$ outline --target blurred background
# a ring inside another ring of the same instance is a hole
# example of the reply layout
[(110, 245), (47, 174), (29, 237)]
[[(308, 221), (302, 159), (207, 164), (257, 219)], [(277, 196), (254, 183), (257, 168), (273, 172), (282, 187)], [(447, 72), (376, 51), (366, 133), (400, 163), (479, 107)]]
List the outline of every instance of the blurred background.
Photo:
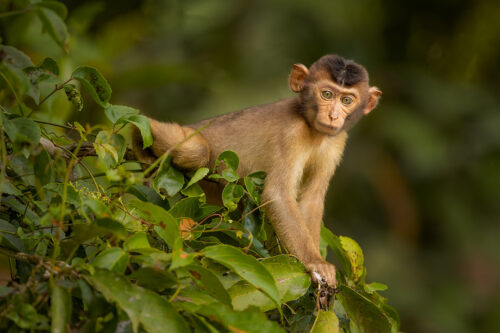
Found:
[[(134, 106), (153, 118), (184, 123), (292, 96), (286, 81), (293, 63), (309, 65), (325, 53), (336, 53), (355, 60), (368, 68), (372, 84), (384, 91), (380, 105), (352, 131), (344, 159), (334, 178), (327, 197), (325, 223), (334, 233), (355, 238), (364, 250), (367, 280), (386, 283), (390, 288), (383, 293), (401, 314), (403, 332), (500, 332), (500, 66), (500, 1), (426, 0), (408, 2), (397, 0), (306, 1), (300, 0), (232, 1), (208, 0), (90, 1), (62, 0), (69, 7), (70, 52), (53, 54), (57, 49), (47, 34), (40, 36), (41, 25), (35, 15), (25, 15), (4, 20), (1, 36), (5, 43), (21, 48), (37, 63), (47, 56), (59, 59), (63, 65), (62, 77), (67, 77), (76, 66), (84, 64), (99, 68), (113, 88), (112, 103)], [(83, 113), (72, 112), (62, 93), (51, 101), (60, 104), (57, 114), (38, 114), (53, 121), (75, 120), (93, 125), (106, 121), (101, 109), (91, 103)]]

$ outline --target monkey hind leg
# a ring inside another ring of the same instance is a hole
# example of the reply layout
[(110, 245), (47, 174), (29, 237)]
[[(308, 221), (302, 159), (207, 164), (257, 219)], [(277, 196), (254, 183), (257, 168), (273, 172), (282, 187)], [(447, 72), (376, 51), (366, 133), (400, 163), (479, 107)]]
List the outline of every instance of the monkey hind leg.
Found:
[[(153, 142), (152, 146), (145, 149), (142, 148), (143, 143), (142, 138), (138, 129), (134, 128), (132, 134), (133, 149), (137, 157), (141, 162), (150, 163), (170, 149), (173, 164), (182, 169), (192, 170), (209, 165), (210, 153), (210, 149), (208, 143), (201, 133), (194, 134), (195, 130), (191, 128), (181, 126), (176, 123), (165, 123), (150, 119), (151, 131), (153, 138)], [(178, 146), (175, 146), (193, 134), (194, 135)]]

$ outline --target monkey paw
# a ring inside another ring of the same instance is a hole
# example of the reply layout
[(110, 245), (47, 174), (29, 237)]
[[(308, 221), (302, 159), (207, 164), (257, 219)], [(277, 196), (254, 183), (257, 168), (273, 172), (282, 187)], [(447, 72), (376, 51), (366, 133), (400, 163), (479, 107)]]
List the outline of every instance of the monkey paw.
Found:
[(310, 263), (305, 266), (310, 273), (314, 284), (319, 285), (323, 285), (327, 284), (327, 285), (332, 287), (336, 287), (337, 282), (336, 281), (336, 271), (335, 266), (325, 261), (319, 261)]

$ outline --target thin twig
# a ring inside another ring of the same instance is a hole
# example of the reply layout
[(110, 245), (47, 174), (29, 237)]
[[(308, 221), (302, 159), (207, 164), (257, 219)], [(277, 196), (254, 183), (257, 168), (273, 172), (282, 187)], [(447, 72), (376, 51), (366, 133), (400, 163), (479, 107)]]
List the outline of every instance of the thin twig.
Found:
[(268, 201), (267, 201), (262, 204), (251, 210), (243, 216), (236, 222), (238, 223), (242, 221), (242, 220), (254, 212), (259, 209), (276, 200), (277, 199), (273, 199)]
[[(64, 82), (60, 85), (57, 85), (56, 83), (54, 90), (52, 91), (46, 96), (38, 103), (38, 108), (51, 96), (56, 92), (62, 89), (67, 84), (74, 79), (72, 78), (70, 78)], [(29, 117), (33, 111), (28, 116)]]

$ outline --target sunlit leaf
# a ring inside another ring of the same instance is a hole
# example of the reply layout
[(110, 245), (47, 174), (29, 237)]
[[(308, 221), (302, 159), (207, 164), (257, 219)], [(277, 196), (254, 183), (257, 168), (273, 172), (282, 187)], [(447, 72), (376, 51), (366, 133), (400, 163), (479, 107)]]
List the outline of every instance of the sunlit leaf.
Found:
[(363, 287), (367, 293), (372, 293), (376, 291), (383, 291), (388, 289), (388, 286), (382, 283), (376, 282), (371, 282), (373, 283), (365, 284), (364, 283)]
[(251, 256), (244, 254), (240, 249), (227, 245), (213, 245), (205, 248), (202, 252), (203, 255), (232, 269), (237, 274), (256, 288), (264, 292), (268, 296), (277, 304), (281, 304), (279, 291), (272, 275), (258, 260)]
[[(274, 279), (280, 294), (281, 302), (285, 303), (303, 296), (307, 291), (310, 285), (310, 278), (303, 264), (297, 259), (293, 257), (285, 255), (275, 256), (277, 257), (266, 258), (260, 262), (270, 272)], [(262, 311), (266, 311), (275, 308), (276, 304), (272, 301), (260, 291), (246, 281), (242, 280), (231, 287), (228, 291), (231, 296), (233, 306), (235, 310), (243, 310), (251, 306), (258, 306)]]
[(364, 259), (362, 251), (358, 243), (352, 239), (348, 237), (343, 236), (339, 236), (339, 238), (341, 245), (344, 250), (349, 261), (351, 266), (351, 270), (353, 273), (355, 281), (358, 281), (363, 274), (364, 273), (364, 269), (363, 265)]
[(321, 239), (333, 250), (343, 269), (346, 274), (352, 279), (355, 277), (352, 271), (350, 261), (345, 252), (338, 237), (331, 232), (330, 230), (323, 226), (321, 228)]
[(318, 313), (310, 333), (339, 333), (339, 321), (334, 311), (329, 311), (319, 310)]

